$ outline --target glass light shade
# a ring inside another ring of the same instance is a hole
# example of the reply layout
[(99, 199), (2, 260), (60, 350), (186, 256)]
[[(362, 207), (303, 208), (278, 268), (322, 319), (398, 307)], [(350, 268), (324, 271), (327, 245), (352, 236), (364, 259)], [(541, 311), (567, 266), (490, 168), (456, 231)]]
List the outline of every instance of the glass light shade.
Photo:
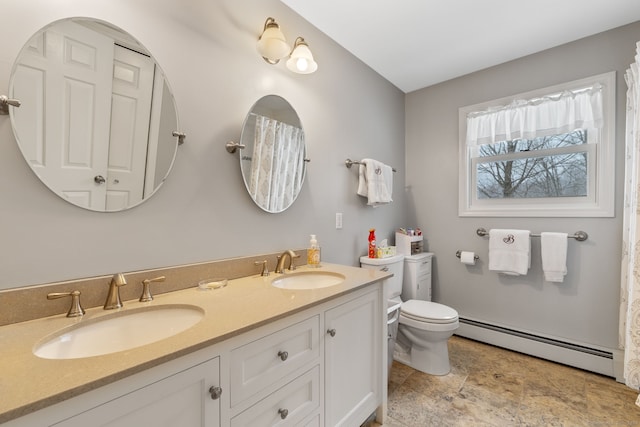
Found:
[(282, 32), (277, 24), (269, 24), (260, 37), (257, 44), (257, 49), (261, 56), (271, 63), (276, 63), (281, 59), (287, 56), (290, 49)]
[(317, 63), (314, 61), (313, 56), (307, 44), (303, 41), (299, 42), (297, 40), (294, 49), (286, 63), (288, 69), (293, 72), (301, 74), (309, 74), (315, 72), (318, 67)]

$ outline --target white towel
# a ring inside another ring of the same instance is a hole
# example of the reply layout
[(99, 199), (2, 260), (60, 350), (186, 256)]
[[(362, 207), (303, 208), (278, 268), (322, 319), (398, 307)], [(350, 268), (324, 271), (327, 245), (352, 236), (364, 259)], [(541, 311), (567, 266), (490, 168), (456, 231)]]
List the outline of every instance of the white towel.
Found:
[(361, 159), (359, 170), (359, 181), (357, 194), (368, 198), (367, 204), (374, 207), (392, 202), (393, 176), (393, 171), (391, 167), (381, 162), (371, 159)]
[(551, 282), (563, 282), (564, 277), (567, 273), (566, 260), (567, 255), (568, 237), (567, 233), (541, 232), (541, 249), (542, 267), (544, 272), (545, 280)]
[(489, 269), (510, 275), (522, 275), (526, 274), (530, 266), (530, 231), (526, 230), (500, 229), (491, 229), (489, 233)]

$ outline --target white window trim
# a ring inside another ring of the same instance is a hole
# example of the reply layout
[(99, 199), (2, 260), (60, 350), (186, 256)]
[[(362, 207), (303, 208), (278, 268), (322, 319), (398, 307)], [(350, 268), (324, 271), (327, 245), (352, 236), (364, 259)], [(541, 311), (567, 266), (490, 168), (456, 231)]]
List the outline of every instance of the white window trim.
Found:
[[(615, 115), (616, 71), (602, 74), (566, 83), (515, 95), (459, 108), (459, 196), (458, 215), (462, 217), (614, 217), (615, 179)], [(595, 166), (597, 172), (589, 177), (596, 177), (595, 182), (589, 181), (590, 194), (588, 198), (533, 199), (502, 199), (480, 200), (476, 199), (476, 189), (473, 180), (475, 176), (471, 169), (473, 163), (466, 142), (466, 119), (468, 114), (475, 111), (482, 111), (488, 108), (508, 104), (517, 99), (532, 99), (566, 90), (575, 90), (597, 84), (603, 85), (603, 128), (596, 149), (597, 158), (595, 165), (589, 164), (590, 168)], [(595, 185), (595, 192), (590, 191)]]

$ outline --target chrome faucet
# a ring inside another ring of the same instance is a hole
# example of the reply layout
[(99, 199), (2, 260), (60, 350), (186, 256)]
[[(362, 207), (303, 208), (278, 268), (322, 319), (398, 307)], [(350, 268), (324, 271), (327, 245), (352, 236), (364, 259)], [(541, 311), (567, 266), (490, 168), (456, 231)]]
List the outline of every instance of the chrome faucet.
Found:
[(278, 258), (277, 264), (276, 266), (275, 273), (284, 273), (284, 267), (285, 261), (288, 256), (289, 260), (289, 265), (288, 269), (291, 271), (295, 270), (295, 265), (293, 261), (296, 257), (297, 258), (301, 257), (291, 250), (285, 250)]
[(105, 311), (109, 309), (121, 308), (123, 305), (120, 297), (119, 288), (127, 284), (125, 277), (122, 273), (116, 273), (112, 278), (110, 284), (108, 294), (104, 306)]

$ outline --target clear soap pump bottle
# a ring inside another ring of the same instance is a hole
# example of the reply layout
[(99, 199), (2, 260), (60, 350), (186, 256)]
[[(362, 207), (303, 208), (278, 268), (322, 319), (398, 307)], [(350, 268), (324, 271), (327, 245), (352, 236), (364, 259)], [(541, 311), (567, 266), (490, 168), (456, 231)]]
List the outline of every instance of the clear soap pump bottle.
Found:
[(309, 247), (307, 251), (307, 265), (310, 267), (320, 267), (320, 248), (317, 241), (316, 235), (311, 234), (310, 237), (310, 242)]

